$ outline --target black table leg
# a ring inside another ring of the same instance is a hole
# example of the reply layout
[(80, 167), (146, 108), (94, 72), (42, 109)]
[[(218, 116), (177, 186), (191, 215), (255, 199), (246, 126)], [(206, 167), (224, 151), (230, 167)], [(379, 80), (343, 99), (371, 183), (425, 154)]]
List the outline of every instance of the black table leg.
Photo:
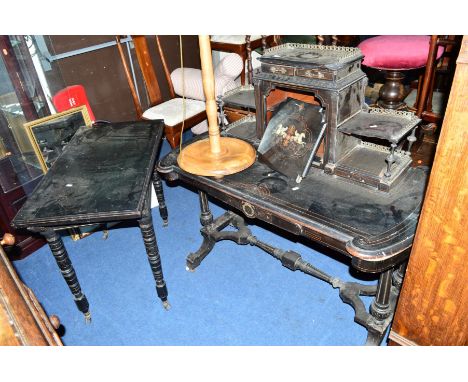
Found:
[(213, 216), (209, 207), (209, 204), (206, 193), (202, 191), (199, 191), (200, 215), (200, 220), (202, 227), (201, 232), (203, 236), (203, 241), (199, 249), (195, 252), (188, 255), (186, 262), (186, 269), (192, 273), (200, 264), (203, 260), (210, 252), (213, 248), (216, 242), (208, 233), (207, 235), (203, 228), (207, 227), (213, 223)]
[(156, 168), (155, 167), (153, 174), (152, 182), (154, 187), (158, 202), (160, 215), (163, 221), (163, 226), (167, 226), (168, 224), (168, 213), (164, 197), (162, 183), (158, 173), (157, 172)]
[(368, 335), (366, 345), (379, 345), (381, 342), (389, 325), (394, 313), (396, 302), (399, 290), (394, 286), (392, 286), (392, 277), (393, 269), (389, 269), (381, 273), (377, 286), (377, 289), (375, 297), (370, 306), (370, 312), (371, 316), (368, 325)]
[(150, 209), (145, 209), (144, 215), (138, 222), (140, 227), (146, 250), (148, 258), (154, 278), (156, 282), (156, 289), (158, 297), (160, 298), (166, 310), (170, 309), (170, 305), (167, 299), (168, 293), (165, 281), (163, 275), (161, 261), (157, 244), (151, 213)]
[(46, 230), (43, 234), (47, 241), (54, 257), (67, 284), (74, 297), (75, 302), (78, 308), (84, 315), (87, 323), (91, 322), (91, 315), (89, 311), (89, 303), (86, 297), (82, 292), (77, 276), (70, 260), (68, 254), (61, 238), (54, 230)]
[(404, 261), (393, 273), (392, 278), (392, 282), (395, 287), (399, 290), (400, 290), (403, 282), (403, 280), (407, 265), (407, 261)]
[(206, 193), (202, 191), (199, 191), (200, 214), (200, 221), (203, 227), (204, 226), (205, 226), (212, 223), (213, 221), (213, 216), (209, 207), (209, 204)]

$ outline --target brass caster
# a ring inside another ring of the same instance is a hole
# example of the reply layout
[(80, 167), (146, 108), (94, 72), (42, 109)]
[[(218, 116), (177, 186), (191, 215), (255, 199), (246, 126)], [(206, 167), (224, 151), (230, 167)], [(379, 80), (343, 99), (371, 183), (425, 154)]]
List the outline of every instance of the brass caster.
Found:
[(167, 311), (171, 309), (171, 307), (170, 303), (166, 300), (167, 301), (162, 301), (163, 306), (166, 311)]
[(88, 310), (88, 312), (84, 313), (85, 322), (86, 324), (90, 324), (91, 322), (91, 314)]
[(163, 219), (163, 227), (167, 227), (168, 225), (168, 219)]
[(187, 265), (185, 269), (187, 269), (185, 270), (191, 273), (194, 273), (195, 271), (195, 269), (193, 269), (188, 266)]

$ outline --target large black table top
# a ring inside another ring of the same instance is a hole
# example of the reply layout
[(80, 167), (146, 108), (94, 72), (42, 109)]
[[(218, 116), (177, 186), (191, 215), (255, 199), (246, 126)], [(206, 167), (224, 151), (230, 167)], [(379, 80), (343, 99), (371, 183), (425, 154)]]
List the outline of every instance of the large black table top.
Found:
[(326, 174), (321, 170), (313, 168), (300, 184), (274, 171), (257, 160), (252, 166), (241, 172), (218, 179), (193, 175), (185, 172), (177, 164), (177, 148), (158, 163), (158, 170), (171, 180), (178, 179), (199, 189), (241, 211), (247, 216), (259, 219), (298, 235), (304, 236), (338, 250), (354, 258), (355, 266), (371, 271), (376, 271), (387, 266), (398, 259), (392, 259), (411, 246), (416, 228), (426, 183), (427, 173), (425, 168), (411, 168), (397, 186), (388, 193), (368, 188), (344, 179)]
[(17, 227), (56, 227), (70, 225), (79, 225), (141, 218), (164, 126), (162, 120), (138, 122), (125, 122), (99, 125), (91, 128), (81, 127), (61, 155), (52, 166), (14, 219), (12, 224)]

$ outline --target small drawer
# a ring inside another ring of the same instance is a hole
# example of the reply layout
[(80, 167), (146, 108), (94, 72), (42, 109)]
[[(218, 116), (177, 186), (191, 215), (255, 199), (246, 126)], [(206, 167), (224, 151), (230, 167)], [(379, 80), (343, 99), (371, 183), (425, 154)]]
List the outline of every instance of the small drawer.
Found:
[(280, 65), (270, 65), (262, 64), (261, 67), (263, 72), (276, 74), (283, 75), (294, 76), (295, 74), (295, 68), (293, 67), (284, 66)]
[(309, 78), (324, 80), (333, 80), (333, 72), (323, 71), (325, 70), (311, 69), (298, 69), (300, 68), (296, 69), (296, 75), (299, 76)]

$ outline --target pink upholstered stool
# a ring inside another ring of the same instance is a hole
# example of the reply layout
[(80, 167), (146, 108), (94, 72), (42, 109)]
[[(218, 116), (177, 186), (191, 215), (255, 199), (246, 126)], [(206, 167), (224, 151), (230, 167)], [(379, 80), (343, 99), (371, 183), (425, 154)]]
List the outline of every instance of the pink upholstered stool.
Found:
[[(385, 76), (386, 81), (380, 90), (378, 104), (380, 107), (392, 109), (401, 109), (407, 107), (403, 101), (406, 94), (403, 83), (405, 76), (405, 71), (424, 67), (427, 61), (430, 43), (430, 36), (386, 36), (382, 35), (368, 39), (358, 45), (364, 55), (363, 65), (373, 68), (386, 71)], [(439, 47), (437, 54), (437, 59), (443, 54), (443, 47)]]

